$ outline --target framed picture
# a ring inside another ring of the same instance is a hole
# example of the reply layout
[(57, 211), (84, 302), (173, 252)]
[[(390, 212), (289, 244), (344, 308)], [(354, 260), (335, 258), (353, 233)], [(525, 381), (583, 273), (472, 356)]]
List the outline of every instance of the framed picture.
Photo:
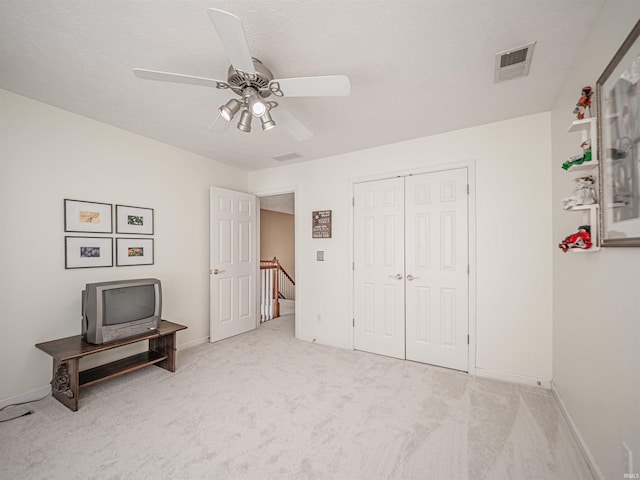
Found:
[(154, 264), (154, 240), (147, 238), (116, 238), (116, 262), (117, 266), (150, 265)]
[(323, 211), (312, 211), (312, 238), (332, 238), (332, 210), (325, 210)]
[(116, 205), (116, 233), (127, 234), (137, 234), (152, 235), (154, 232), (154, 218), (153, 209), (121, 205)]
[(638, 22), (611, 61), (597, 82), (598, 146), (601, 201), (600, 216), (602, 247), (640, 247), (640, 40), (640, 22)]
[(113, 239), (109, 237), (87, 237), (65, 236), (65, 268), (68, 269), (80, 268), (109, 267), (113, 266)]
[(112, 205), (104, 203), (81, 201), (65, 199), (64, 206), (65, 232), (107, 233), (112, 233)]

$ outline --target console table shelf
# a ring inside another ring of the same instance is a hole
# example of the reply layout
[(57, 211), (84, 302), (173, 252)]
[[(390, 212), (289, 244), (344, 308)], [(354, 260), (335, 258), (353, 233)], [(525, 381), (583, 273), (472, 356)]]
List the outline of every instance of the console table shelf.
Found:
[[(99, 345), (88, 344), (81, 335), (74, 336), (37, 344), (36, 347), (53, 357), (52, 395), (58, 400), (73, 411), (78, 411), (78, 400), (80, 388), (101, 382), (154, 364), (175, 373), (176, 363), (175, 355), (176, 349), (176, 332), (187, 328), (186, 326), (162, 320), (159, 329), (151, 332)], [(139, 342), (149, 340), (149, 350), (144, 352), (79, 372), (79, 358)]]
[(168, 358), (167, 356), (154, 351), (149, 351), (128, 357), (103, 365), (79, 372), (79, 386), (80, 388), (94, 384), (118, 376), (137, 370), (144, 367), (158, 363)]

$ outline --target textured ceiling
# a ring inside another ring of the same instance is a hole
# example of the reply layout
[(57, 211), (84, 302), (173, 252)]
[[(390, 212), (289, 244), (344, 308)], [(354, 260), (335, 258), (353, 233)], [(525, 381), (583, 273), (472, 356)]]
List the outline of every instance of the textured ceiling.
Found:
[[(548, 110), (604, 0), (222, 0), (218, 1), (134, 0), (88, 1), (84, 0), (0, 0), (0, 87), (5, 89), (249, 171), (284, 164), (272, 158), (295, 153), (302, 156), (287, 163), (311, 160)], [(239, 132), (233, 124), (224, 134), (208, 128), (217, 116), (217, 107), (231, 98), (233, 93), (205, 87), (140, 80), (131, 73), (135, 67), (225, 80), (229, 62), (205, 9), (212, 7), (232, 12), (242, 19), (252, 55), (262, 60), (278, 78), (344, 74), (351, 79), (352, 93), (350, 97), (284, 98), (279, 102), (314, 133), (313, 139), (298, 143), (282, 127), (263, 132), (256, 124), (250, 134)], [(494, 54), (537, 40), (529, 77), (493, 84)]]
[(291, 215), (295, 214), (295, 197), (293, 193), (289, 193), (285, 194), (280, 194), (260, 197), (260, 208), (266, 210), (289, 214)]

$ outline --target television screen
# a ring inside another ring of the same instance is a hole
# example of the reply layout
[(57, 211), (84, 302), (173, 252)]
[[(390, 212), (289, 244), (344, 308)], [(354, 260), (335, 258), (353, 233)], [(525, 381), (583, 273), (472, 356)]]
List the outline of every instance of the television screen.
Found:
[(144, 285), (122, 288), (110, 289), (104, 291), (104, 325), (114, 325), (134, 321), (153, 316), (155, 309), (155, 292), (154, 285)]

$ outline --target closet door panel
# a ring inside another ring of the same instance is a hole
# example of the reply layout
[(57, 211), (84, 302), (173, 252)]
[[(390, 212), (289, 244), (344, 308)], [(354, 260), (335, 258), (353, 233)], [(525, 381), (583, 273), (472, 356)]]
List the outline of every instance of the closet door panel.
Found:
[(404, 181), (401, 177), (379, 181), (362, 183), (354, 185), (354, 349), (405, 359), (404, 282)]
[(406, 249), (406, 358), (412, 360), (464, 371), (468, 371), (468, 217), (467, 169), (457, 169), (406, 177)]

